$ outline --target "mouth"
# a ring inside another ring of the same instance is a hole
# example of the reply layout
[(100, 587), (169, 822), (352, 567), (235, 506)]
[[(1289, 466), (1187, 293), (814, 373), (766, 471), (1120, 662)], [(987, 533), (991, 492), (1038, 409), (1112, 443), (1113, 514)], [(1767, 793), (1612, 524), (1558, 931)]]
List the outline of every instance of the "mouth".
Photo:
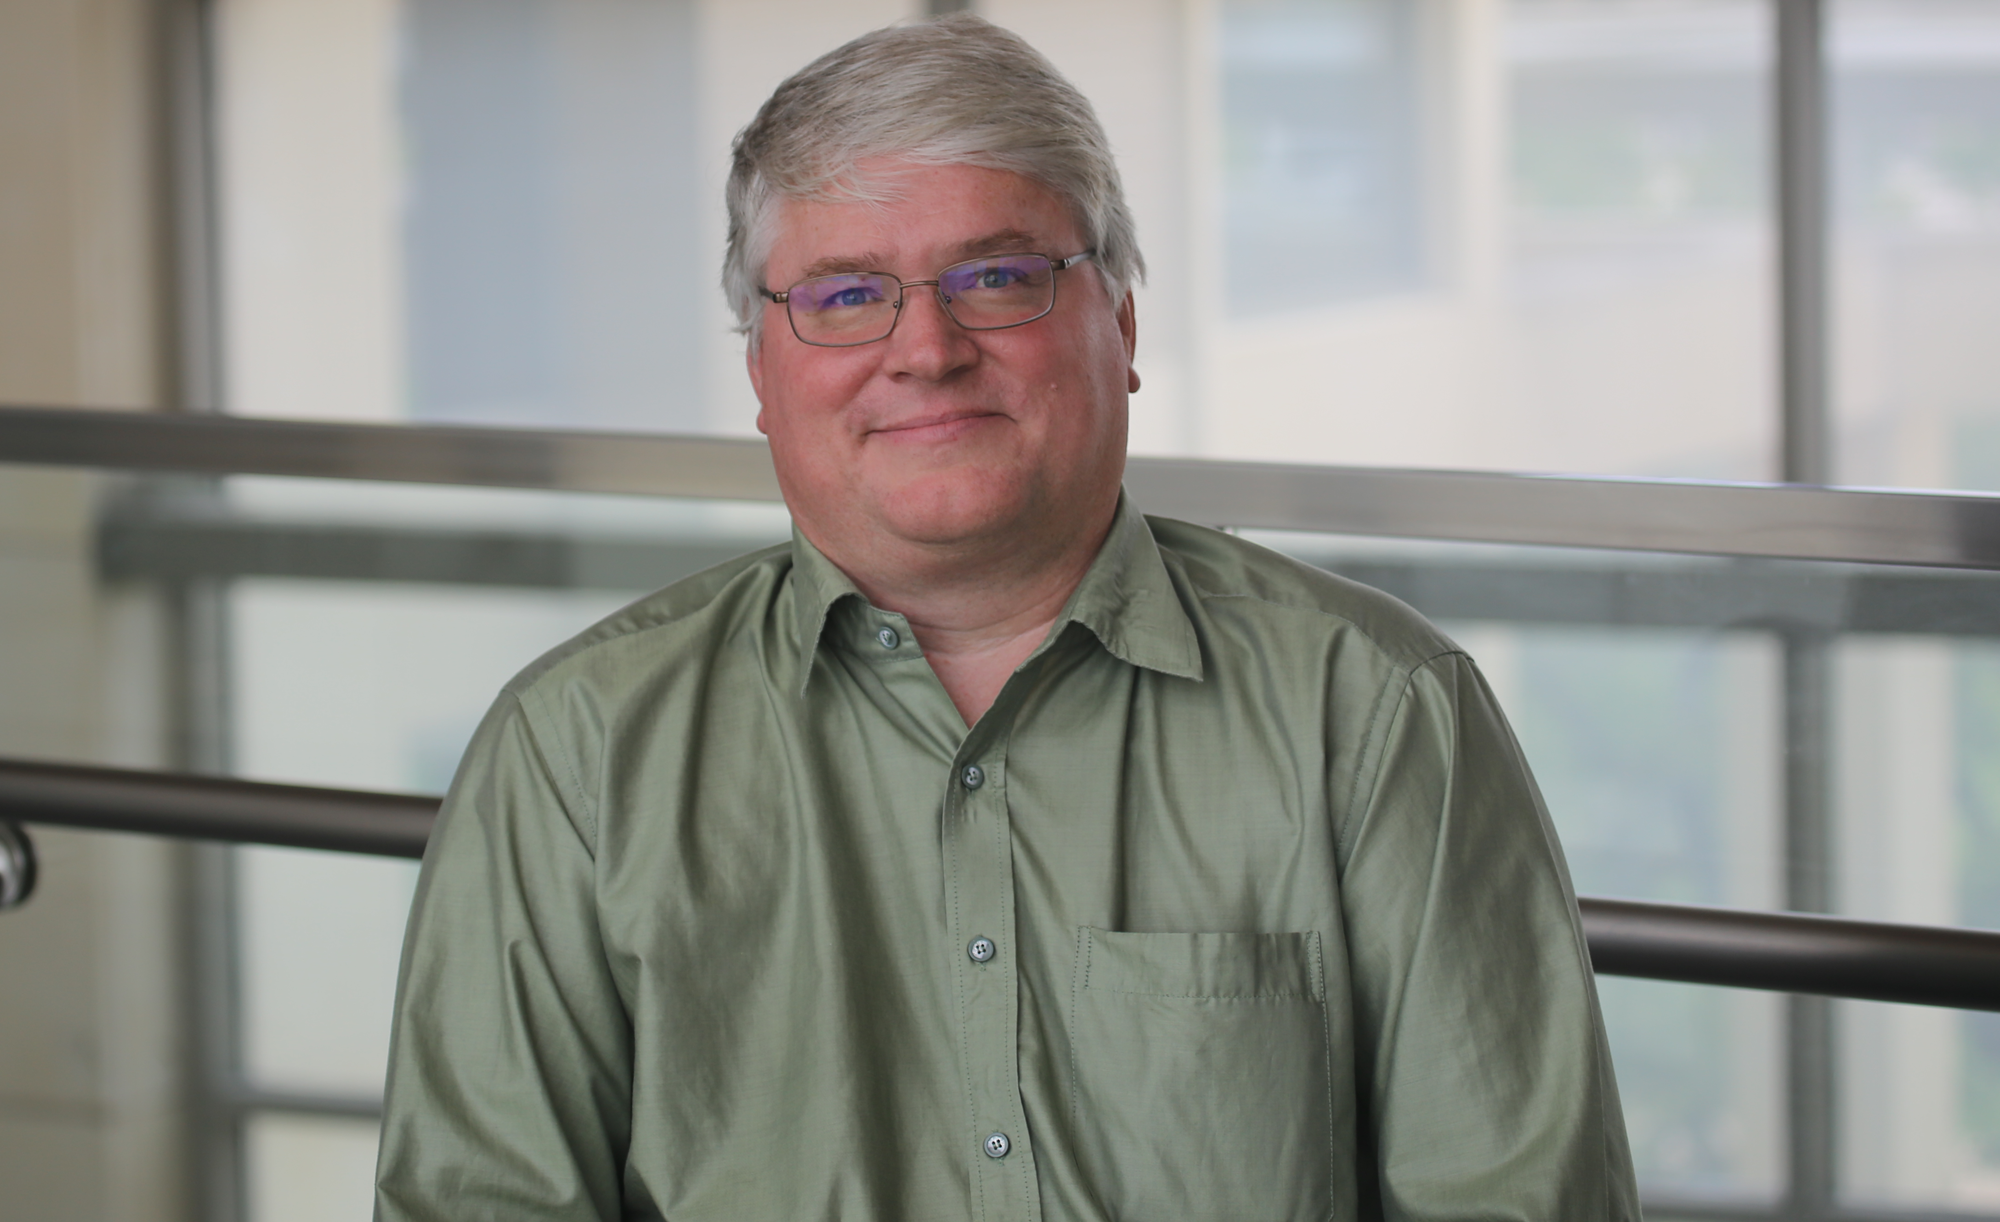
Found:
[(1003, 418), (998, 412), (960, 410), (922, 415), (879, 425), (869, 431), (871, 435), (898, 442), (931, 443), (955, 440), (989, 423)]

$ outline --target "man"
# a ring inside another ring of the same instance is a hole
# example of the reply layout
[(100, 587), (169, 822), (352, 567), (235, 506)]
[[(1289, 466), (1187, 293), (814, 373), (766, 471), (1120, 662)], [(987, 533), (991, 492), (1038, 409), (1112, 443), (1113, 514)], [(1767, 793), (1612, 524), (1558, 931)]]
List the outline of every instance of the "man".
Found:
[(1106, 142), (1088, 105), (1035, 51), (975, 17), (880, 30), (828, 55), (782, 85), (736, 143), (726, 284), (749, 333), (748, 365), (796, 538), (638, 602), (545, 658), (511, 683), (475, 738), (427, 855), (404, 958), (379, 1177), (378, 1219), (1585, 1219), (1637, 1217), (1613, 1077), (1562, 859), (1526, 768), (1480, 677), (1456, 648), (1395, 601), (1216, 532), (1142, 516), (1119, 493), (1136, 331), (1130, 284), (1142, 271)]

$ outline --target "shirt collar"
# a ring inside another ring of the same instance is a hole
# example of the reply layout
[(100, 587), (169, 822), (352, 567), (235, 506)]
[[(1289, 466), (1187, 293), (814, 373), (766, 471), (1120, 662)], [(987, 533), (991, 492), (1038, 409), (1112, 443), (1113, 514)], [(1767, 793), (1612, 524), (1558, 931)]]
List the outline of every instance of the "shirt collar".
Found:
[[(1039, 654), (1073, 621), (1086, 627), (1110, 653), (1130, 664), (1178, 677), (1199, 680), (1203, 672), (1198, 640), (1146, 520), (1122, 491), (1114, 520), (1103, 546), (1054, 624)], [(796, 690), (803, 696), (833, 608), (844, 599), (866, 600), (849, 577), (793, 527), (793, 592), (800, 672)]]
[(1127, 663), (1178, 677), (1199, 680), (1203, 672), (1197, 636), (1146, 520), (1121, 490), (1118, 508), (1107, 539), (1051, 631), (1051, 640), (1072, 620), (1089, 629), (1109, 652)]
[(793, 601), (796, 617), (798, 678), (795, 687), (798, 694), (803, 695), (814, 667), (814, 659), (833, 606), (849, 597), (866, 601), (849, 577), (812, 544), (794, 523), (792, 534), (792, 579)]

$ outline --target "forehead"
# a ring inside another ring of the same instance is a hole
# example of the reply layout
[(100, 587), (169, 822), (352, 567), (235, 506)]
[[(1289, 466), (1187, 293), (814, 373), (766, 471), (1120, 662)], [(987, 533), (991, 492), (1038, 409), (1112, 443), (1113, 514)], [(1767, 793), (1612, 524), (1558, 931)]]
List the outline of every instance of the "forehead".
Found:
[(1062, 200), (1042, 185), (1017, 173), (969, 166), (928, 166), (893, 163), (862, 163), (851, 184), (861, 198), (781, 200), (775, 210), (768, 268), (774, 280), (810, 271), (877, 270), (923, 275), (954, 258), (997, 252), (997, 246), (1060, 255), (1074, 254), (1077, 228)]

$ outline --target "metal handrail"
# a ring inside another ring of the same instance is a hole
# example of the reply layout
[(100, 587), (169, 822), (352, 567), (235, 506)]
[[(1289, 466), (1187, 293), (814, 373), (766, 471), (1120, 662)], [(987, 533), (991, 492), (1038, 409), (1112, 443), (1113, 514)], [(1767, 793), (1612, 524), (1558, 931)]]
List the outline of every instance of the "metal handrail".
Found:
[(265, 783), (203, 775), (0, 759), (0, 821), (421, 859), (439, 806), (437, 797)]
[[(1790, 913), (1580, 897), (1579, 905), (1594, 967), (1600, 974), (1971, 1009), (2000, 1010), (2000, 931), (1899, 924)], [(214, 777), (0, 759), (0, 823), (37, 824), (420, 858), (439, 807), (434, 797), (262, 783)]]
[[(1145, 510), (1216, 525), (1430, 539), (1991, 569), (2000, 568), (2000, 496), (1677, 480), (1619, 479), (1134, 457), (1125, 482)], [(0, 407), (0, 462), (218, 474), (254, 474), (762, 501), (780, 499), (766, 447), (758, 440), (416, 425), (337, 424), (222, 416)]]

